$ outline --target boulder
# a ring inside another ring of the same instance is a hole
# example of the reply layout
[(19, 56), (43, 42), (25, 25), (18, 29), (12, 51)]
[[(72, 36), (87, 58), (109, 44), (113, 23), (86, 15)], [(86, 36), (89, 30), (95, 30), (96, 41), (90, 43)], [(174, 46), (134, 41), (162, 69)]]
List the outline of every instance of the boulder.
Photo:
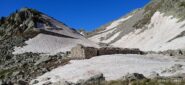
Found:
[(25, 81), (21, 80), (19, 80), (18, 83), (18, 85), (29, 85), (29, 83)]
[(38, 80), (34, 80), (30, 83), (32, 84), (36, 84), (40, 82)]
[(176, 65), (171, 66), (173, 67), (167, 68), (163, 71), (161, 72), (164, 73), (174, 73), (180, 70), (183, 70), (183, 65), (179, 64), (174, 64)]
[(48, 81), (43, 84), (44, 85), (53, 85), (53, 83), (49, 81)]
[(135, 73), (131, 73), (133, 74), (128, 74), (123, 77), (123, 80), (127, 80), (132, 81), (146, 79), (146, 78), (143, 74)]
[(51, 85), (76, 85), (76, 84), (66, 81), (62, 81), (62, 80), (58, 82), (55, 82)]
[(100, 73), (96, 75), (89, 78), (90, 79), (84, 80), (79, 80), (76, 85), (98, 85), (102, 82), (105, 81), (105, 78), (102, 73)]
[(160, 76), (157, 72), (153, 72), (146, 78), (155, 79), (156, 79), (160, 77)]

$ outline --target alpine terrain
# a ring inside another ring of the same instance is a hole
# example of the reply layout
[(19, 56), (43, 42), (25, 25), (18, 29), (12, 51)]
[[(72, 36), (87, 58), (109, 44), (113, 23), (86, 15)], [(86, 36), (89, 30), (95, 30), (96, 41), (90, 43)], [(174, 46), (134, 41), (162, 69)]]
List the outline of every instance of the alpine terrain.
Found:
[(6, 17), (2, 17), (0, 20), (0, 85), (73, 85), (185, 85), (185, 0), (152, 0), (147, 5), (142, 8), (137, 9), (120, 18), (98, 28), (91, 32), (86, 32), (83, 30), (76, 30), (49, 16), (34, 9), (26, 8), (20, 9)]

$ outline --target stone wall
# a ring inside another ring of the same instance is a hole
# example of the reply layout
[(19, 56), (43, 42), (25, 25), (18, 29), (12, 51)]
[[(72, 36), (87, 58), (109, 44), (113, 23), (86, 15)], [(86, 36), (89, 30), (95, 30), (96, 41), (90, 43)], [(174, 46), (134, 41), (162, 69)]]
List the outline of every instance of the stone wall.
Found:
[(72, 48), (70, 57), (72, 58), (81, 59), (88, 59), (92, 57), (97, 56), (97, 53), (98, 49), (93, 47), (86, 47), (82, 45), (78, 44), (77, 46)]
[(132, 49), (124, 48), (126, 49), (114, 47), (106, 47), (98, 48), (90, 47), (86, 47), (82, 45), (78, 44), (80, 45), (75, 46), (77, 47), (72, 48), (70, 57), (72, 58), (81, 59), (87, 59), (91, 58), (95, 56), (105, 55), (116, 54), (146, 54), (138, 49)]
[(103, 55), (116, 54), (146, 54), (138, 49), (130, 49), (126, 48), (122, 49), (124, 48), (112, 47), (103, 47), (98, 50), (98, 55)]

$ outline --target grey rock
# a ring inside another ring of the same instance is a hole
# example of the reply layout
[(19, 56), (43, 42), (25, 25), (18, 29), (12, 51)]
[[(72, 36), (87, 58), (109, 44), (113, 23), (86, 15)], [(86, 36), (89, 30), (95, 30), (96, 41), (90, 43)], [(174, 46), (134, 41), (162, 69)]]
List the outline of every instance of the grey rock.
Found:
[(25, 81), (21, 80), (19, 80), (18, 83), (18, 85), (29, 85), (29, 83)]
[(155, 79), (156, 79), (160, 77), (160, 76), (157, 72), (153, 72), (146, 78)]
[(38, 80), (34, 80), (30, 83), (32, 84), (36, 84), (40, 82)]
[(56, 82), (51, 85), (76, 85), (76, 84), (66, 81), (58, 81), (60, 82)]
[(4, 84), (3, 83), (2, 79), (1, 81), (0, 79), (0, 85)]
[(164, 73), (174, 73), (178, 71), (183, 70), (182, 66), (183, 68), (183, 65), (179, 64), (175, 64), (175, 65), (169, 68), (167, 68), (163, 71), (161, 72)]
[(100, 73), (96, 75), (89, 78), (90, 79), (84, 80), (79, 80), (77, 83), (77, 85), (98, 85), (102, 82), (105, 81), (105, 78), (102, 73)]
[(177, 79), (185, 79), (185, 73), (180, 73), (170, 76), (170, 78)]
[(46, 55), (42, 55), (40, 59), (37, 61), (36, 62), (34, 65), (38, 65), (43, 62), (47, 61), (51, 59), (50, 57)]
[(53, 85), (52, 82), (48, 81), (43, 84), (44, 85)]
[(138, 80), (146, 79), (146, 78), (143, 74), (135, 73), (131, 73), (133, 74), (128, 74), (124, 76), (123, 75), (123, 80), (127, 80), (131, 81)]

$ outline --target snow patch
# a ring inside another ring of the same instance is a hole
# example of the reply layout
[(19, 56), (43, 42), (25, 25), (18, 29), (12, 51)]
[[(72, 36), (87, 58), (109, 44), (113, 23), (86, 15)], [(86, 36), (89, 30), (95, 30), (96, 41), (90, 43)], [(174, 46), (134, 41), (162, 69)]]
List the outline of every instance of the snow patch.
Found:
[(15, 47), (14, 50), (13, 54), (21, 54), (27, 52), (40, 53), (51, 54), (51, 55), (55, 54), (59, 52), (63, 52), (70, 51), (73, 46), (74, 48), (77, 44), (81, 44), (86, 46), (95, 47), (99, 47), (95, 43), (83, 37), (82, 35), (71, 29), (64, 24), (56, 20), (45, 15), (42, 15), (43, 18), (51, 23), (51, 26), (46, 26), (46, 24), (41, 23), (37, 23), (37, 29), (41, 29), (47, 32), (48, 33), (43, 34), (41, 33), (39, 34), (35, 37), (25, 42), (28, 45), (21, 47)]
[[(72, 82), (76, 82), (80, 79), (87, 79), (94, 75), (98, 74), (99, 73), (103, 73), (107, 81), (108, 80), (115, 80), (120, 78), (128, 73), (140, 73), (147, 77), (152, 73), (154, 72), (154, 71), (158, 73), (162, 76), (170, 76), (174, 74), (179, 73), (185, 72), (185, 68), (183, 68), (183, 70), (178, 71), (175, 73), (169, 74), (171, 73), (160, 73), (167, 68), (169, 68), (175, 64), (180, 64), (184, 66), (185, 66), (185, 64), (184, 60), (180, 60), (172, 58), (168, 56), (158, 55), (131, 55), (133, 54), (125, 55), (121, 55), (116, 54), (118, 55), (107, 55), (96, 57), (90, 59), (82, 60), (73, 60), (69, 62), (71, 63), (64, 66), (59, 67), (35, 79), (39, 81), (39, 83), (35, 85), (41, 85), (47, 81), (56, 82), (63, 80), (69, 81)], [(50, 80), (46, 80), (44, 79), (50, 78)]]
[(119, 19), (115, 21), (110, 25), (107, 27), (106, 26), (106, 30), (104, 31), (109, 30), (116, 27), (117, 26), (123, 22), (131, 18), (133, 16), (127, 16), (129, 17)]
[(101, 42), (105, 43), (109, 43), (113, 40), (120, 35), (121, 32), (119, 32), (115, 34), (108, 39)]
[(82, 45), (94, 47), (99, 47), (96, 44), (91, 41), (88, 40), (84, 38), (76, 39), (70, 38), (60, 37), (49, 35), (44, 34), (40, 34), (38, 35), (34, 38), (30, 39), (24, 43), (28, 44), (27, 45), (23, 47), (15, 47), (14, 50), (16, 50), (12, 53), (15, 54), (21, 54), (26, 52), (41, 53), (51, 54), (51, 55), (55, 54), (59, 52), (63, 52), (70, 51), (72, 47), (74, 47), (78, 44), (82, 44)]
[(91, 40), (95, 42), (102, 42), (101, 39), (102, 37), (106, 37), (108, 34), (113, 32), (114, 30), (115, 32), (115, 29), (111, 29), (113, 30), (110, 30), (106, 32), (104, 32), (102, 33), (89, 38), (89, 40)]
[[(131, 18), (133, 16), (127, 16), (129, 17), (125, 17), (120, 19), (113, 22), (112, 23), (112, 24), (106, 27), (106, 29), (100, 32), (98, 32), (100, 33), (94, 36), (89, 38), (91, 40), (95, 42), (108, 43), (112, 40), (114, 39), (112, 38), (116, 38), (116, 35), (109, 40), (101, 41), (102, 36), (103, 37), (107, 37), (106, 36), (111, 33), (117, 29), (116, 27), (125, 21)], [(117, 35), (118, 35), (118, 34), (117, 33)]]
[(175, 18), (172, 16), (164, 16), (164, 14), (159, 12), (156, 12), (153, 16), (151, 20), (151, 23), (146, 27), (149, 29), (144, 30), (144, 32), (140, 29), (135, 30), (135, 31), (128, 34), (122, 37), (121, 39), (111, 45), (118, 47), (129, 48), (139, 48), (140, 50), (147, 51), (163, 51), (171, 49), (173, 50), (177, 49), (181, 49), (185, 48), (185, 37), (179, 38), (174, 40), (170, 42), (167, 42), (172, 39), (178, 35), (182, 32), (185, 31), (185, 27), (181, 28), (181, 26), (185, 24), (185, 21), (181, 22), (178, 22), (179, 19)]

